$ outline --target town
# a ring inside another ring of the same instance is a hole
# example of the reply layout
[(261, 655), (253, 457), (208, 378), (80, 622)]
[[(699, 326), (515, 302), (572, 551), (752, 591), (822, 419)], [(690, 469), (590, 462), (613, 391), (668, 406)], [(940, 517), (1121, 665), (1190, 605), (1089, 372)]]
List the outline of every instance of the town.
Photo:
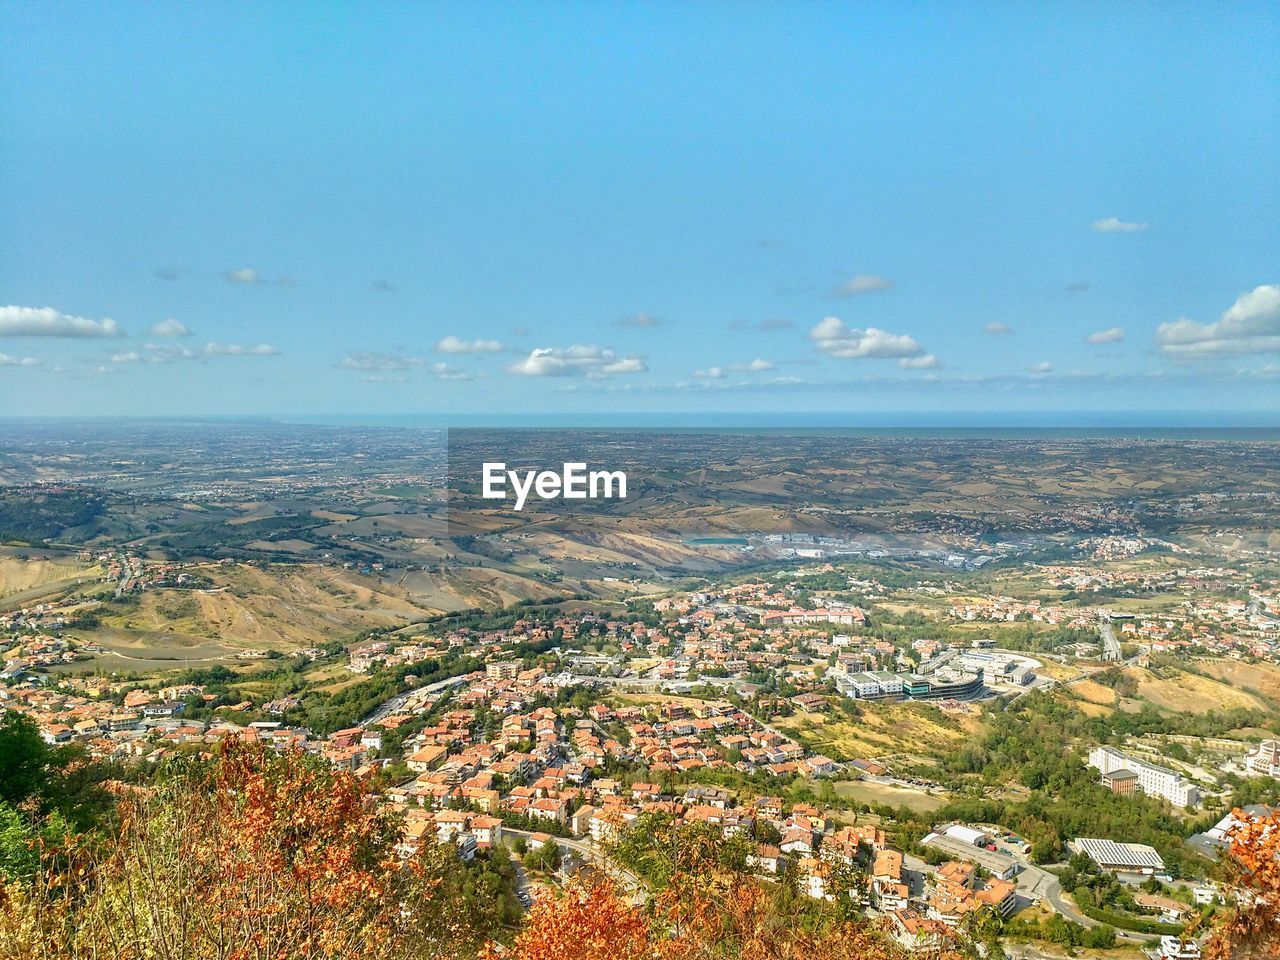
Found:
[[(733, 577), (721, 584), (618, 602), (558, 600), (363, 632), (356, 640), (281, 651), (245, 648), (227, 665), (138, 673), (93, 639), (104, 612), (141, 594), (216, 594), (220, 564), (154, 562), (124, 551), (83, 556), (100, 570), (98, 600), (79, 594), (0, 614), (4, 668), (0, 707), (30, 717), (50, 745), (77, 744), (98, 760), (153, 767), (178, 754), (208, 755), (229, 739), (310, 755), (371, 783), (379, 800), (404, 826), (398, 850), (409, 858), (425, 843), (446, 842), (464, 862), (517, 844), (526, 860), (556, 864), (552, 872), (520, 871), (517, 896), (526, 905), (581, 869), (613, 876), (641, 898), (648, 880), (617, 852), (628, 834), (653, 832), (655, 820), (706, 828), (750, 846), (749, 869), (766, 881), (791, 883), (814, 904), (846, 901), (908, 950), (935, 949), (980, 910), (996, 915), (1007, 936), (1093, 948), (1124, 944), (1170, 960), (1192, 960), (1198, 947), (1179, 935), (1192, 920), (1232, 899), (1212, 870), (1237, 805), (1262, 815), (1280, 796), (1280, 748), (1270, 695), (1241, 696), (1232, 715), (1196, 733), (1154, 720), (1144, 729), (1096, 727), (1105, 740), (1074, 744), (1082, 790), (1099, 789), (1146, 815), (1143, 830), (1078, 836), (1050, 820), (1050, 835), (1023, 836), (1025, 815), (1010, 823), (966, 813), (976, 783), (947, 754), (982, 737), (987, 716), (1040, 715), (1054, 703), (1097, 717), (1112, 703), (1158, 696), (1164, 683), (1212, 683), (1245, 668), (1280, 690), (1280, 597), (1275, 584), (1226, 568), (1176, 567), (1137, 581), (1160, 592), (1197, 594), (1147, 614), (1091, 603), (1089, 590), (1117, 587), (1113, 574), (1055, 563), (1033, 574), (1080, 597), (1050, 602), (998, 592), (983, 597), (947, 572), (907, 581), (857, 565), (818, 560), (774, 574)], [(1021, 766), (1010, 773), (1025, 792), (1036, 780)]]

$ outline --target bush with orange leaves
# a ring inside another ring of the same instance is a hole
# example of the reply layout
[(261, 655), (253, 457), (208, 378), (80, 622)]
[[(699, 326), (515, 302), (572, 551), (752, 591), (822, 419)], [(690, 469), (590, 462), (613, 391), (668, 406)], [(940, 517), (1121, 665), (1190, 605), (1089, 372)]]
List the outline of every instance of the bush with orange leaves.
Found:
[[(665, 960), (905, 960), (907, 953), (866, 922), (834, 922), (814, 932), (798, 928), (792, 918), (776, 912), (772, 894), (758, 881), (743, 877), (723, 899), (696, 877), (679, 878), (647, 909), (629, 904), (609, 881), (571, 887), (562, 897), (538, 901), (509, 952), (491, 951), (489, 960)], [(960, 952), (950, 947), (910, 953), (917, 960), (959, 960)]]
[(1227, 882), (1238, 894), (1237, 902), (1211, 934), (1205, 945), (1204, 954), (1206, 960), (1253, 960), (1257, 958), (1280, 958), (1280, 807), (1265, 816), (1253, 816), (1241, 810), (1233, 811), (1238, 823), (1229, 834), (1229, 850), (1225, 861), (1228, 873)]
[(214, 764), (187, 761), (148, 792), (121, 801), (119, 830), (107, 841), (56, 852), (31, 884), (11, 884), (0, 890), (0, 960), (106, 960), (320, 960), (390, 960), (464, 956), (484, 938), (465, 924), (453, 922), (447, 897), (436, 897), (448, 851), (433, 851), (406, 866), (393, 852), (400, 831), (394, 819), (377, 809), (364, 783), (348, 775), (333, 772), (298, 754), (271, 755), (261, 749), (232, 743)]
[[(898, 960), (907, 953), (866, 922), (843, 921), (835, 913), (815, 928), (798, 924), (795, 917), (779, 909), (779, 892), (740, 870), (725, 867), (712, 845), (702, 843), (697, 832), (676, 858), (684, 864), (645, 908), (629, 904), (610, 881), (571, 888), (563, 897), (538, 902), (508, 956), (518, 960), (723, 960)], [(945, 960), (958, 960), (959, 952), (949, 946), (933, 951), (916, 951), (911, 956)]]

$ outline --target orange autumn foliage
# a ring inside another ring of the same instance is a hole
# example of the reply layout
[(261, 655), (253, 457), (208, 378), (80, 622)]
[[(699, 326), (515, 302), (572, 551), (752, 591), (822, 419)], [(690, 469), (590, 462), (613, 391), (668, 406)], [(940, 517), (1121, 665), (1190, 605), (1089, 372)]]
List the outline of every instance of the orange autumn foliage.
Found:
[[(772, 893), (755, 879), (739, 875), (682, 875), (677, 876), (648, 910), (628, 904), (609, 882), (571, 888), (562, 898), (538, 901), (507, 957), (517, 960), (710, 960), (901, 960), (908, 955), (867, 923), (833, 922), (817, 933), (798, 929), (789, 917), (777, 915)], [(958, 960), (957, 951), (917, 951), (911, 956), (933, 960)]]
[(365, 784), (348, 774), (336, 773), (296, 753), (276, 755), (261, 748), (230, 743), (215, 763), (181, 763), (154, 788), (129, 795), (120, 803), (118, 830), (101, 844), (56, 852), (33, 883), (0, 886), (0, 960), (329, 960), (425, 960), (458, 957), (469, 933), (448, 924), (449, 904), (433, 899), (439, 873), (426, 855), (405, 864), (394, 853), (399, 824), (378, 809)]
[[(620, 898), (611, 884), (604, 882), (592, 885), (571, 887), (560, 899), (542, 898), (534, 904), (509, 954), (519, 960), (652, 960), (656, 956), (647, 921), (641, 912)], [(503, 955), (491, 949), (485, 960), (494, 960)]]
[(1233, 811), (1240, 824), (1229, 833), (1228, 881), (1242, 896), (1205, 943), (1205, 960), (1260, 960), (1264, 958), (1280, 958), (1280, 808), (1266, 816), (1254, 817), (1240, 810)]

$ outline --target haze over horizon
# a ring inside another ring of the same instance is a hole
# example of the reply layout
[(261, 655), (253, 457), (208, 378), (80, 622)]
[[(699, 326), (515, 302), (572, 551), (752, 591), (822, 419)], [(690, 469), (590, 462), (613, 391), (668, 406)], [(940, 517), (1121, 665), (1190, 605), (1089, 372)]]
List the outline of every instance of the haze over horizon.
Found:
[(0, 127), (0, 392), (5, 416), (364, 415), (772, 415), (861, 417), (973, 413), (1105, 418), (1111, 411), (1273, 424), (1280, 411), (1280, 69), (1268, 38), (1280, 33), (1280, 8), (1270, 4), (1053, 8), (993, 3), (981, 17), (959, 7), (707, 6), (333, 6), (321, 20), (310, 6), (47, 5), (14, 2), (0, 10)]

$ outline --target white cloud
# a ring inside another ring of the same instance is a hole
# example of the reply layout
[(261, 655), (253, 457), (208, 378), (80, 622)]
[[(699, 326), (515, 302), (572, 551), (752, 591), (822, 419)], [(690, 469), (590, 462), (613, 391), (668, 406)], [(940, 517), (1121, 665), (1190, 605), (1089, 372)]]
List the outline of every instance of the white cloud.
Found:
[(153, 336), (167, 337), (184, 337), (191, 334), (191, 330), (177, 319), (168, 318), (151, 325), (150, 332)]
[(143, 346), (143, 350), (152, 363), (165, 364), (183, 360), (196, 360), (235, 357), (263, 357), (279, 355), (279, 350), (272, 345), (261, 343), (251, 346), (210, 342), (200, 349), (193, 349), (177, 344), (166, 344), (148, 343)]
[(475, 375), (467, 371), (455, 368), (443, 363), (436, 363), (432, 365), (431, 370), (436, 379), (447, 381), (463, 381), (475, 379)]
[(0, 353), (0, 366), (15, 366), (30, 367), (37, 366), (41, 363), (37, 358), (28, 356), (22, 357), (17, 357), (2, 353)]
[(1093, 222), (1091, 226), (1094, 231), (1104, 233), (1129, 232), (1136, 232), (1145, 231), (1150, 224), (1143, 222), (1131, 222), (1123, 221), (1115, 217), (1108, 217)]
[(1167, 355), (1194, 359), (1198, 357), (1228, 354), (1247, 354), (1280, 351), (1280, 285), (1268, 284), (1239, 295), (1216, 323), (1203, 324), (1184, 318), (1160, 325), (1155, 334), (1156, 342)]
[(660, 318), (648, 314), (641, 312), (634, 315), (616, 320), (614, 324), (621, 327), (640, 328), (650, 328), (660, 326), (662, 322)]
[(177, 344), (162, 344), (146, 343), (143, 348), (149, 356), (152, 363), (163, 364), (188, 359), (197, 359), (200, 354), (196, 351)]
[(826, 317), (811, 329), (810, 336), (819, 350), (833, 357), (849, 359), (869, 358), (878, 359), (891, 359), (922, 356), (926, 351), (913, 337), (903, 334), (894, 334), (872, 327), (864, 329), (851, 328), (835, 317)]
[(989, 322), (983, 328), (983, 333), (993, 335), (1000, 335), (1011, 334), (1013, 331), (1012, 327), (1002, 322)]
[(727, 372), (742, 373), (760, 373), (773, 371), (777, 369), (777, 365), (771, 361), (761, 358), (757, 358), (749, 362), (713, 366), (694, 372), (694, 377), (701, 379), (721, 379)]
[(407, 377), (400, 375), (368, 374), (360, 376), (360, 382), (371, 383), (404, 383), (408, 381)]
[(231, 283), (243, 285), (273, 285), (283, 287), (294, 287), (294, 282), (290, 277), (280, 276), (273, 281), (256, 269), (251, 267), (243, 267), (225, 271), (223, 275), (225, 280)]
[(907, 369), (935, 369), (938, 365), (937, 358), (931, 354), (927, 354), (917, 357), (904, 357), (898, 361), (898, 366)]
[(1107, 329), (1090, 333), (1086, 338), (1086, 342), (1090, 344), (1110, 344), (1123, 342), (1125, 338), (1125, 332), (1123, 328), (1118, 326)]
[(125, 352), (119, 352), (112, 355), (109, 361), (114, 364), (134, 364), (142, 362), (142, 355), (136, 351), (129, 351)]
[(515, 374), (525, 376), (556, 377), (582, 375), (598, 378), (612, 375), (644, 372), (648, 369), (642, 358), (637, 356), (619, 358), (613, 351), (590, 345), (575, 345), (567, 348), (539, 348), (532, 350), (527, 357), (509, 366), (508, 371)]
[(604, 364), (601, 368), (601, 373), (605, 375), (624, 374), (647, 372), (648, 368), (643, 358), (636, 356), (629, 356)]
[(1053, 363), (1049, 361), (1042, 361), (1028, 366), (1028, 371), (1033, 374), (1042, 375), (1052, 373), (1054, 369)]
[(97, 320), (62, 313), (50, 307), (36, 308), (11, 305), (0, 307), (0, 336), (36, 336), (74, 338), (110, 338), (122, 336), (123, 332), (115, 321), (109, 318)]
[(343, 358), (339, 365), (343, 369), (363, 371), (388, 371), (403, 370), (420, 365), (424, 362), (421, 358), (400, 354), (368, 352), (359, 352), (350, 354)]
[(496, 340), (486, 339), (464, 340), (456, 336), (451, 335), (443, 338), (436, 345), (435, 350), (441, 353), (456, 354), (479, 353), (496, 353), (504, 350), (502, 343)]
[(278, 356), (279, 350), (273, 346), (264, 343), (260, 343), (253, 346), (245, 346), (238, 344), (221, 344), (210, 342), (202, 349), (207, 356)]
[(885, 277), (874, 274), (858, 274), (851, 278), (840, 286), (836, 293), (840, 296), (849, 297), (874, 292), (885, 291), (894, 288), (893, 281)]

